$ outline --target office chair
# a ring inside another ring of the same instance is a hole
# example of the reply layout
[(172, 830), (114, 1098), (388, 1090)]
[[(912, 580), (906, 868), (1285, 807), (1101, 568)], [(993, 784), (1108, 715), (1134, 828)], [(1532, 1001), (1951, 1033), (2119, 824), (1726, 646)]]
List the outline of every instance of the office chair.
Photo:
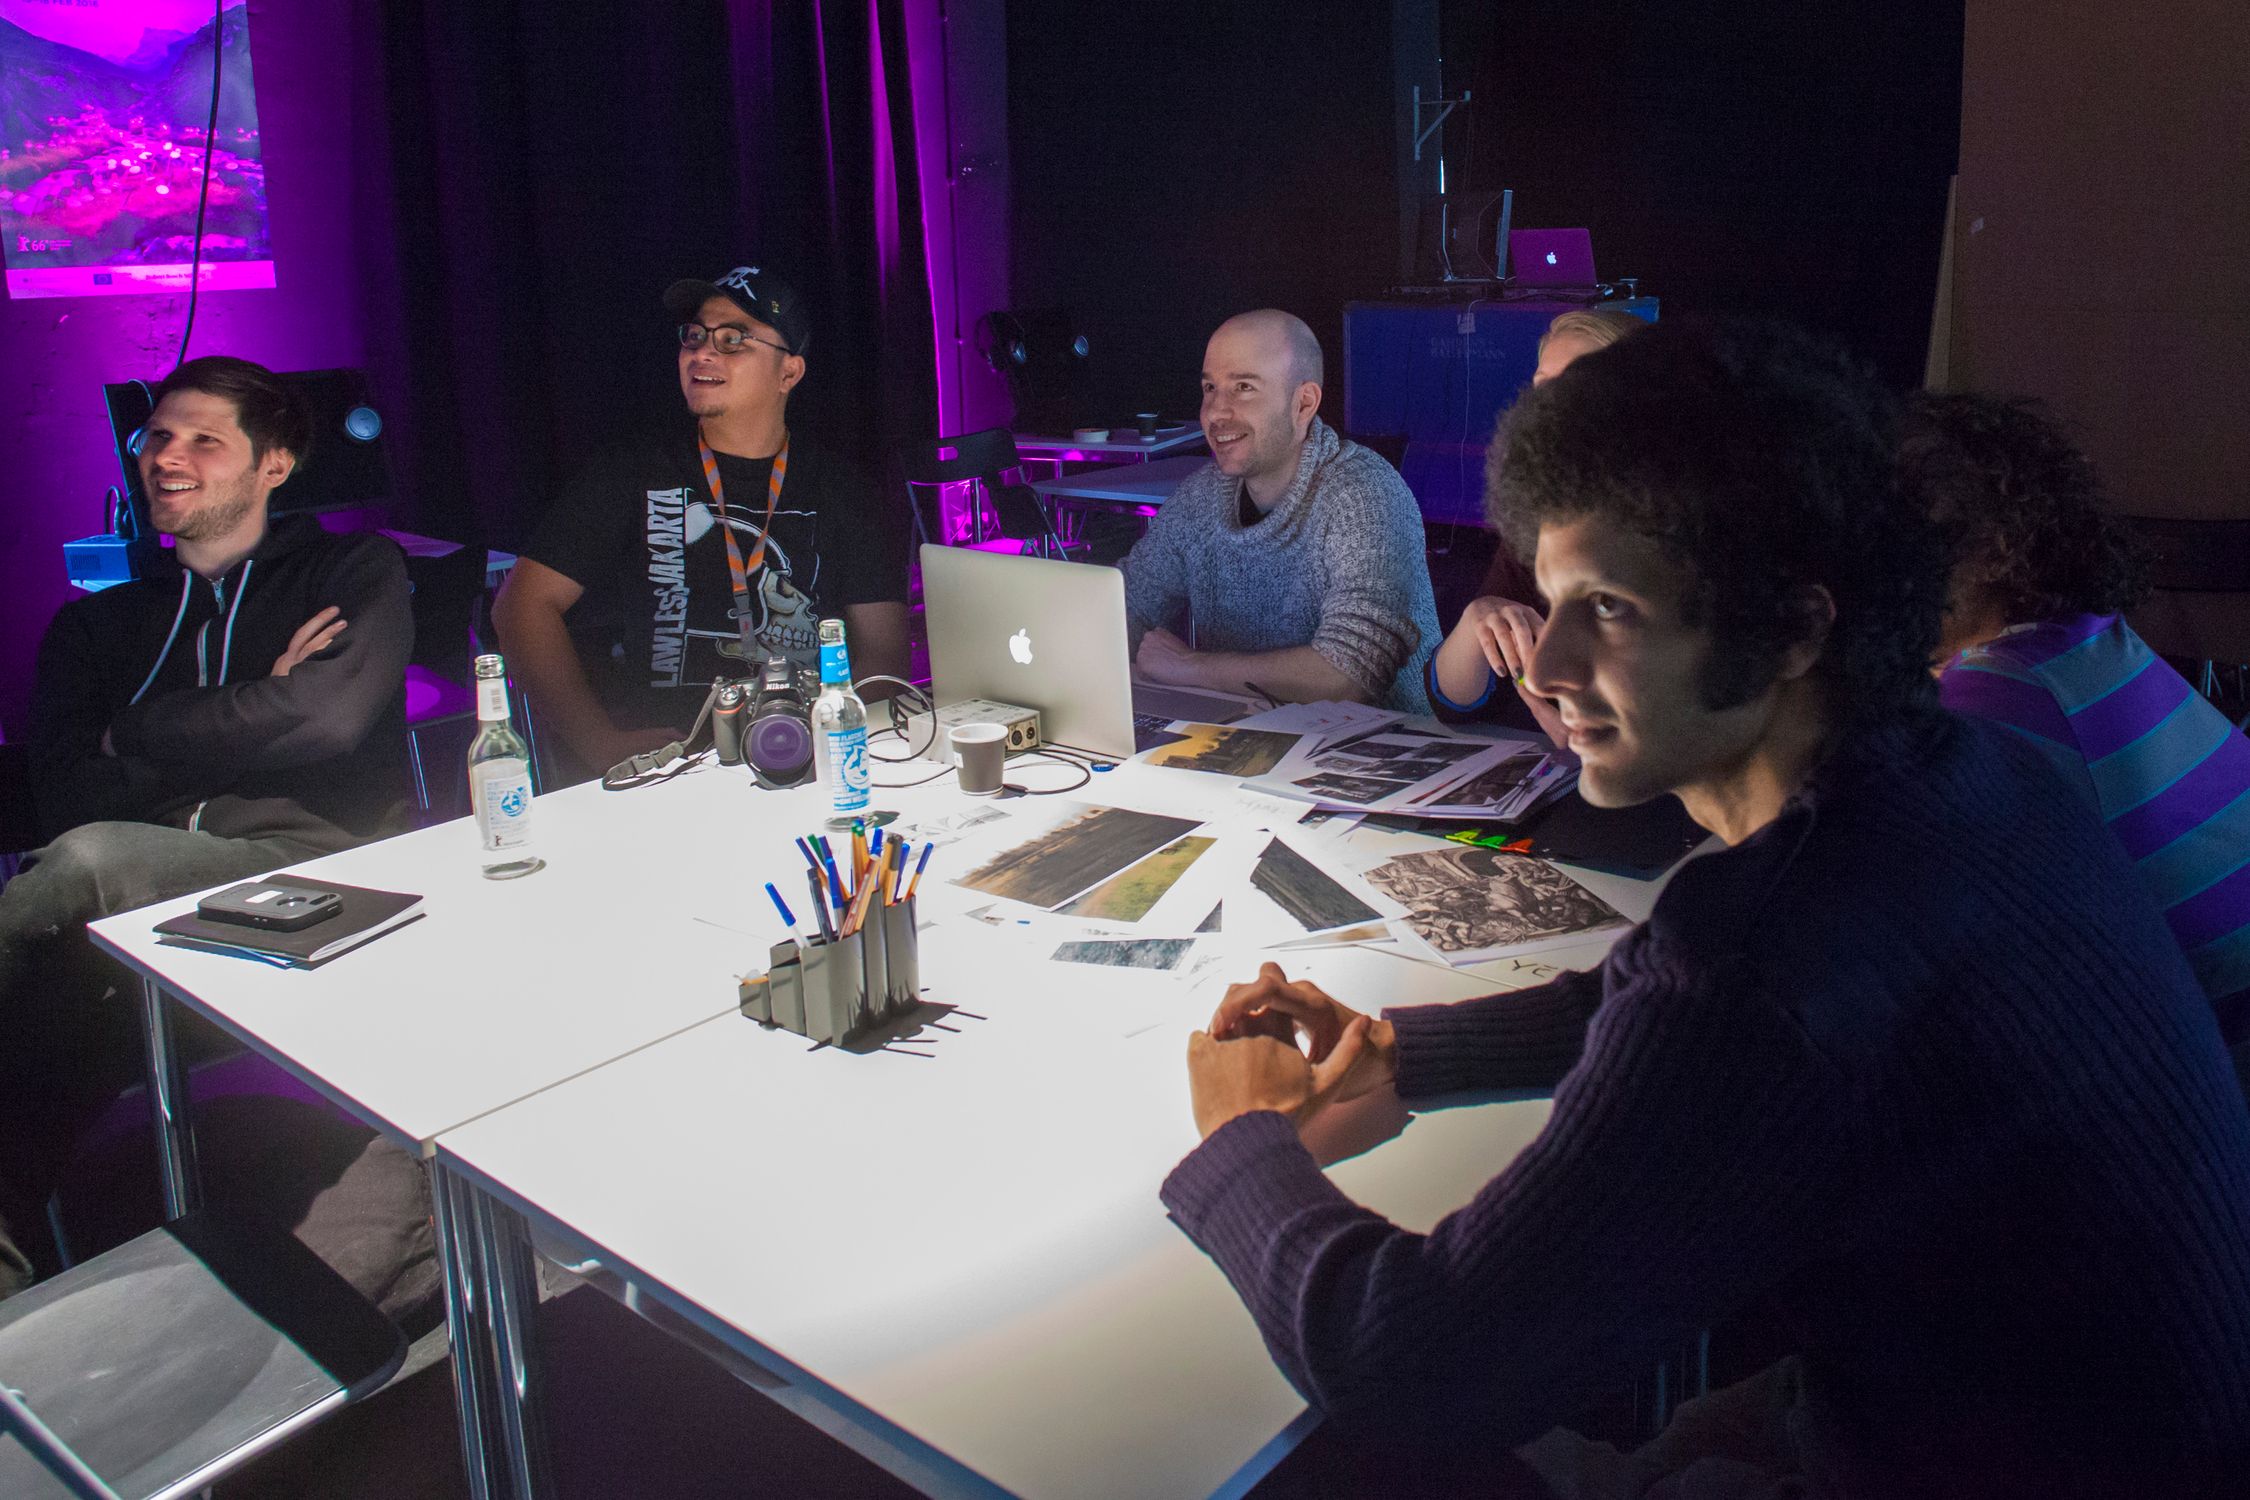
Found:
[(293, 1237), (196, 1213), (146, 1234), (0, 1303), (0, 1495), (87, 1500), (165, 1500), (194, 1495), (233, 1469), (385, 1383), (406, 1358), (402, 1332)]
[(485, 592), (487, 553), (484, 547), (464, 545), (438, 556), (409, 555), (407, 562), (414, 627), (414, 646), (406, 674), (406, 717), (408, 746), (416, 803), (425, 820), (433, 813), (430, 781), (423, 751), (423, 734), (442, 726), (474, 719), (477, 705), (470, 673)]
[[(917, 486), (971, 485), (971, 533), (965, 540), (972, 545), (983, 539), (981, 499), (989, 506), (997, 536), (1037, 546), (1041, 556), (1066, 558), (1069, 546), (1060, 534), (1044, 498), (1022, 480), (1021, 463), (1012, 433), (1002, 427), (961, 436), (903, 446), (899, 452), (911, 496)], [(924, 528), (925, 536), (942, 528)], [(915, 501), (919, 525), (920, 503)]]

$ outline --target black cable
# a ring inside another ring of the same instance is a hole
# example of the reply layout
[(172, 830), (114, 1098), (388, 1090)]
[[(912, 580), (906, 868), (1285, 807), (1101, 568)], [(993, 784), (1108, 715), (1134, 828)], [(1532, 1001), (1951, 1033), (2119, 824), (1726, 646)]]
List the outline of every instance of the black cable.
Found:
[(1075, 766), (1079, 771), (1078, 779), (1063, 786), (1051, 788), (1034, 788), (1003, 780), (1002, 791), (1028, 796), (1059, 795), (1074, 791), (1090, 783), (1094, 770), (1094, 762), (1074, 754), (1064, 753), (1054, 747), (1043, 747), (1022, 753), (1017, 759), (1019, 764), (1034, 757), (1042, 758), (1061, 764)]
[(190, 295), (175, 368), (185, 363), (197, 311), (200, 281), (199, 274), (221, 92), (225, 0), (214, 0), (213, 53), (212, 85), (190, 269)]

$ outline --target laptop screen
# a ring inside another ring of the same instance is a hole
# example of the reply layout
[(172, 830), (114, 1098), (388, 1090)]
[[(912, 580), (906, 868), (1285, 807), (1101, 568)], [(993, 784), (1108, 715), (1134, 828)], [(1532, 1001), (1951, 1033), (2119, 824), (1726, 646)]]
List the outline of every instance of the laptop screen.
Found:
[(1597, 282), (1589, 230), (1583, 228), (1518, 230), (1509, 235), (1510, 271), (1519, 286), (1592, 286)]

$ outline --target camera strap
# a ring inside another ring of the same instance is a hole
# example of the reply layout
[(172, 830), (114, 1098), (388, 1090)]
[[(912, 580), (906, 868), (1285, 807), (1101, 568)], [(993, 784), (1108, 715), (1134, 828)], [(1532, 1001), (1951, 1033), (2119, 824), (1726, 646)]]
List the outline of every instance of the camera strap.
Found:
[(782, 446), (772, 459), (768, 483), (768, 501), (757, 545), (746, 560), (729, 523), (724, 491), (717, 458), (698, 424), (698, 445), (705, 478), (721, 523), (720, 527), (727, 553), (734, 604), (733, 612), (744, 661), (755, 662), (749, 576), (763, 565), (773, 519), (783, 487), (787, 466), (789, 443), (786, 432)]

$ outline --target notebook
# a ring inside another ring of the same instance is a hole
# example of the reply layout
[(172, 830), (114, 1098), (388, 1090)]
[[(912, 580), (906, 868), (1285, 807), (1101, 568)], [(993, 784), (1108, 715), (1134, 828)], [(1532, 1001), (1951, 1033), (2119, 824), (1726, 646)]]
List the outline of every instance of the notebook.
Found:
[(165, 944), (248, 957), (286, 967), (312, 968), (421, 916), (422, 896), (378, 890), (282, 874), (267, 877), (272, 884), (311, 891), (333, 892), (344, 900), (339, 914), (296, 933), (201, 919), (193, 909), (156, 925), (154, 930)]

